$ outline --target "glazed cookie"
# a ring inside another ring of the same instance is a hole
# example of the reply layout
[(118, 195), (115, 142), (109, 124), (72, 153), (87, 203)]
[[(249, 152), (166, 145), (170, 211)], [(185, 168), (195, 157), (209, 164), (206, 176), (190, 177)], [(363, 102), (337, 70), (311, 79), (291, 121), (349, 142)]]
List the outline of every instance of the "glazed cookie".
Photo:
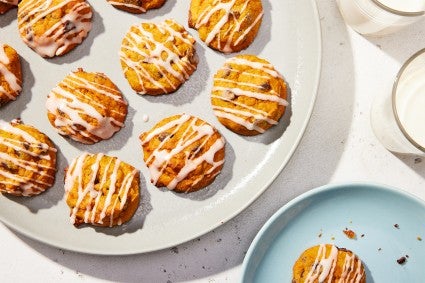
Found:
[(365, 283), (366, 281), (365, 269), (360, 259), (352, 252), (346, 249), (337, 247), (330, 244), (323, 244), (314, 246), (304, 251), (295, 263), (293, 267), (293, 276), (292, 283), (298, 283), (309, 282), (313, 283), (326, 282), (354, 282)]
[(84, 223), (100, 226), (110, 227), (123, 224), (131, 219), (138, 207), (140, 198), (139, 194), (140, 173), (133, 166), (121, 161), (115, 157), (111, 157), (103, 154), (91, 154), (85, 153), (72, 161), (69, 167), (66, 171), (65, 182), (65, 197), (67, 205), (71, 208), (70, 215), (71, 223), (78, 226)]
[(190, 27), (198, 30), (200, 39), (212, 48), (225, 53), (237, 52), (246, 48), (252, 43), (256, 36), (262, 21), (263, 11), (261, 0), (192, 0), (190, 6), (188, 23)]
[(144, 13), (149, 10), (152, 9), (160, 8), (165, 2), (165, 0), (107, 0), (108, 2), (118, 9), (126, 11), (132, 13), (139, 14)]
[(170, 18), (158, 24), (152, 23), (144, 23), (133, 25), (123, 39), (120, 54), (122, 68), (126, 78), (133, 89), (140, 94), (158, 95), (176, 91), (189, 77), (196, 69), (198, 61), (195, 48), (195, 40), (182, 26)]
[(0, 120), (0, 192), (18, 196), (31, 196), (40, 194), (49, 188), (54, 184), (56, 168), (56, 149), (49, 138), (34, 127), (24, 124), (18, 119), (8, 123)]
[(48, 119), (61, 135), (68, 136), (77, 141), (87, 144), (92, 144), (109, 138), (123, 127), (127, 112), (128, 106), (121, 93), (112, 81), (105, 75), (101, 73), (91, 73), (85, 72), (82, 68), (70, 74), (52, 90), (48, 96), (46, 104), (48, 112)]
[(287, 96), (287, 86), (282, 76), (274, 68), (269, 62), (252, 55), (239, 55), (227, 60), (222, 68), (215, 74), (211, 100), (214, 113), (222, 124), (231, 130), (239, 134), (249, 136), (263, 133), (273, 125), (276, 125), (283, 114), (288, 103), (286, 100)]
[(8, 45), (0, 43), (0, 106), (12, 100), (15, 100), (20, 93), (22, 89), (22, 80), (21, 65), (19, 56), (13, 48)]
[(0, 0), (0, 15), (5, 13), (9, 10), (13, 8), (17, 7), (18, 3), (18, 0)]
[(144, 155), (144, 160), (148, 167), (151, 175), (151, 181), (155, 186), (160, 187), (166, 186), (169, 190), (174, 190), (179, 193), (196, 191), (210, 184), (220, 172), (223, 166), (225, 154), (225, 141), (216, 129), (201, 119), (185, 114), (165, 118), (161, 121), (149, 131), (141, 134), (140, 139), (142, 144)]
[(51, 57), (64, 55), (81, 43), (91, 29), (92, 10), (88, 3), (84, 0), (53, 0), (49, 1), (39, 0), (22, 0), (18, 6), (18, 26), (21, 37), (26, 44), (43, 57)]

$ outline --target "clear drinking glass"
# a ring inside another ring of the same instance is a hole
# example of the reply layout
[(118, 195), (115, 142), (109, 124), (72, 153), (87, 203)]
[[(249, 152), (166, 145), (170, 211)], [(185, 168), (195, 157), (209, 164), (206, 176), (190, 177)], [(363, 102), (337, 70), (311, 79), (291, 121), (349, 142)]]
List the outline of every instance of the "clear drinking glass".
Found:
[(425, 48), (412, 55), (404, 64), (397, 75), (393, 86), (392, 91), (376, 97), (371, 108), (371, 123), (373, 131), (380, 142), (389, 150), (396, 153), (425, 156)]
[(340, 11), (346, 23), (356, 31), (361, 34), (375, 36), (381, 36), (395, 32), (403, 28), (424, 18), (425, 10), (425, 0), (337, 0)]

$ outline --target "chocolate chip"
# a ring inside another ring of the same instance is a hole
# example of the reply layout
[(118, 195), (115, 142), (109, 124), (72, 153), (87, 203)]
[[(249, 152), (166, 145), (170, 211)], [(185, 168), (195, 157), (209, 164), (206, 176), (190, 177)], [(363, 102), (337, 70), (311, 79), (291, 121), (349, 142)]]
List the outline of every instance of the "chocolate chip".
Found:
[(65, 113), (59, 109), (57, 109), (57, 112), (59, 116), (65, 116)]
[(31, 145), (27, 142), (23, 142), (22, 144), (25, 149), (28, 150), (30, 146)]
[(71, 31), (72, 30), (76, 28), (74, 27), (76, 27), (74, 23), (68, 20), (65, 23), (64, 31), (67, 32)]
[(169, 135), (168, 133), (164, 132), (160, 133), (160, 135), (159, 133), (158, 138), (161, 142), (165, 140)]
[(271, 90), (271, 86), (269, 82), (266, 82), (262, 84), (261, 87), (263, 90), (267, 91)]

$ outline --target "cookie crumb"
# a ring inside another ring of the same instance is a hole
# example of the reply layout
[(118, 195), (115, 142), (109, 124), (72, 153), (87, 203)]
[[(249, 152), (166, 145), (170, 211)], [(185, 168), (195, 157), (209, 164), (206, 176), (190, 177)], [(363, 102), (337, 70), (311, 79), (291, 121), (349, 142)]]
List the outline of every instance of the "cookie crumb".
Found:
[(356, 237), (356, 233), (354, 231), (347, 228), (344, 231), (343, 229), (343, 233), (350, 239), (355, 239)]
[(381, 251), (383, 249), (379, 248), (378, 247), (378, 251)]
[(407, 260), (405, 256), (400, 257), (398, 260), (397, 258), (397, 263), (401, 265), (403, 265), (406, 261)]
[(398, 229), (399, 229), (399, 225), (398, 224), (394, 224), (394, 227)]
[(361, 234), (361, 238), (363, 238), (365, 235), (366, 234)]
[(422, 241), (422, 239), (419, 235), (417, 238), (418, 241)]
[(332, 242), (334, 239), (335, 241), (335, 237), (331, 237)]

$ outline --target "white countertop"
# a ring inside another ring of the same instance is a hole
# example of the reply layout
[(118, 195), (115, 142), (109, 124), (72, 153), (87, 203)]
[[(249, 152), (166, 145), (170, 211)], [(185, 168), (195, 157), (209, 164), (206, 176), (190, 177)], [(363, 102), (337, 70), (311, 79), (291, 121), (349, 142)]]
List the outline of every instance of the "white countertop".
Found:
[(0, 277), (2, 282), (94, 282), (108, 281), (129, 282), (238, 282), (242, 270), (241, 265), (245, 254), (256, 233), (272, 214), (293, 198), (315, 187), (336, 182), (362, 181), (383, 183), (403, 189), (425, 200), (425, 160), (412, 156), (397, 156), (384, 149), (374, 136), (369, 123), (370, 105), (376, 95), (383, 91), (388, 91), (395, 75), (403, 62), (416, 51), (425, 47), (425, 21), (420, 22), (408, 29), (382, 38), (364, 38), (345, 26), (334, 1), (317, 0), (321, 20), (323, 47), (322, 74), (317, 100), (310, 123), (296, 152), (283, 171), (266, 192), (241, 214), (208, 234), (174, 248), (142, 255), (109, 257), (79, 254), (51, 247), (25, 237), (0, 224)]

